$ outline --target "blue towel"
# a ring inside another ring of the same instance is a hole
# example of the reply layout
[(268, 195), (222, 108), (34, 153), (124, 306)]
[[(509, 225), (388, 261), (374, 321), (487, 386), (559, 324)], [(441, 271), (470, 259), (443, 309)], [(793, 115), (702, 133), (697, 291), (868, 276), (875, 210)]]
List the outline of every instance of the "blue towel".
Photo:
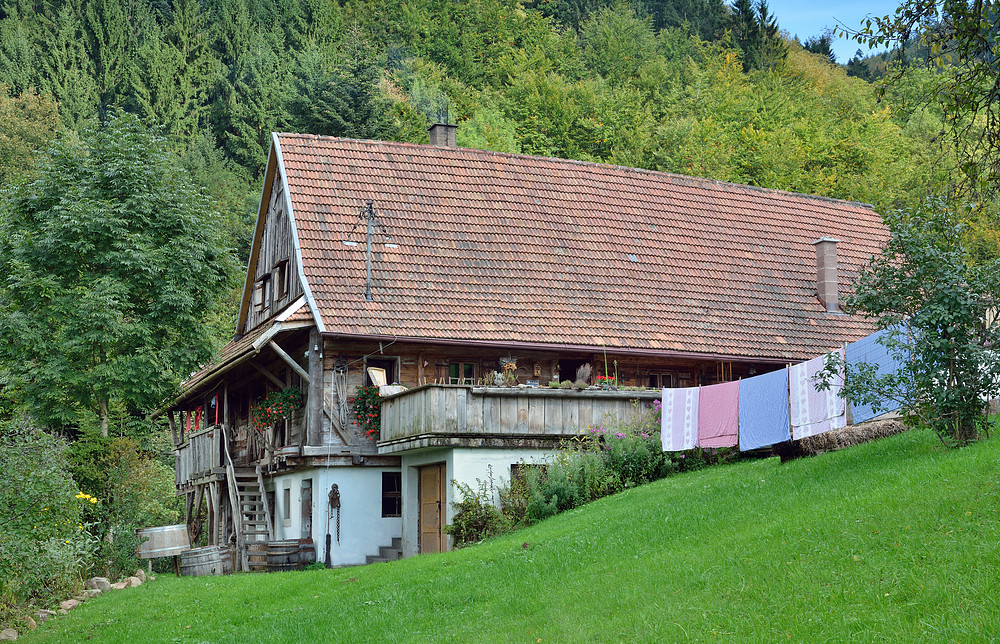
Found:
[[(877, 366), (878, 375), (885, 375), (896, 372), (902, 366), (898, 360), (889, 354), (887, 348), (877, 341), (891, 332), (888, 330), (883, 330), (850, 344), (846, 348), (846, 361), (850, 369), (855, 369), (859, 363), (866, 363)], [(853, 423), (858, 423), (873, 419), (876, 415), (899, 409), (900, 404), (894, 401), (883, 399), (879, 407), (880, 411), (876, 414), (871, 405), (860, 405), (851, 404), (852, 417)]]
[(741, 380), (739, 392), (739, 448), (744, 451), (768, 446), (790, 440), (788, 368), (784, 368), (777, 371)]

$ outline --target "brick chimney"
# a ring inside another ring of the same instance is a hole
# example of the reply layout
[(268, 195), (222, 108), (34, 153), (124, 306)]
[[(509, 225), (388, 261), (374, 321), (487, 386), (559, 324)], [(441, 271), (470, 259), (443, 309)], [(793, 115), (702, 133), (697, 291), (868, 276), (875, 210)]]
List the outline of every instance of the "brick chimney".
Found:
[(430, 144), (436, 146), (457, 147), (457, 125), (440, 123), (435, 123), (428, 128), (430, 139)]
[(838, 271), (837, 244), (840, 240), (829, 237), (824, 237), (812, 243), (816, 249), (817, 283), (817, 292), (819, 299), (829, 313), (839, 312), (838, 282), (839, 280)]

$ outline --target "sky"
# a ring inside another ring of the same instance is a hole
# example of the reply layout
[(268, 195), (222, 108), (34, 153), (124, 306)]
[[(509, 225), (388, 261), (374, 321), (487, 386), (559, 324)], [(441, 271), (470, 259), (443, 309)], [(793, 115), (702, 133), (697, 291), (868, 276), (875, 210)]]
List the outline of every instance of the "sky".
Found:
[[(823, 33), (825, 29), (843, 25), (855, 29), (859, 27), (862, 20), (868, 15), (877, 16), (891, 15), (900, 4), (900, 0), (848, 0), (839, 2), (818, 0), (769, 0), (768, 5), (777, 20), (780, 29), (787, 31), (793, 37), (797, 35), (800, 42)], [(855, 41), (842, 38), (834, 39), (833, 47), (838, 63), (846, 64), (859, 48), (867, 54), (868, 50)]]

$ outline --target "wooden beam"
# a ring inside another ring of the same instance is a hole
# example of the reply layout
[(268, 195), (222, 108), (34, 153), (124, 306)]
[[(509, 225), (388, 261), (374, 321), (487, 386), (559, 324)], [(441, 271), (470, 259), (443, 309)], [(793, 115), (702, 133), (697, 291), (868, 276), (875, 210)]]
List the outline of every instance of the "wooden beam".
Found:
[(308, 444), (313, 445), (321, 445), (322, 423), (322, 416), (324, 407), (323, 348), (323, 340), (319, 331), (315, 327), (310, 331), (309, 354), (309, 377), (303, 376), (303, 380), (309, 385), (308, 406), (307, 414)]
[(174, 412), (168, 409), (167, 414), (169, 426), (172, 434), (173, 445), (176, 446), (180, 444), (180, 442), (178, 439), (178, 434), (176, 422), (174, 416)]
[(285, 361), (295, 372), (299, 374), (305, 384), (309, 384), (310, 380), (309, 374), (296, 362), (278, 345), (272, 340), (269, 345), (275, 353)]
[(276, 377), (276, 376), (266, 369), (251, 361), (250, 364), (258, 371), (265, 376), (269, 380), (278, 387), (284, 389), (286, 384), (284, 383)]

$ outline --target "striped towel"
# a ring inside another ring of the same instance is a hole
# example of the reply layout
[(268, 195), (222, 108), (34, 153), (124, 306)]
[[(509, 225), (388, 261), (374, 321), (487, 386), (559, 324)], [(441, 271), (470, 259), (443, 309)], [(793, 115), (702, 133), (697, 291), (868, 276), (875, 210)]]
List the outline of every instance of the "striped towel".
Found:
[(697, 446), (699, 405), (699, 390), (695, 388), (662, 389), (661, 436), (662, 451), (682, 451), (692, 449)]
[[(797, 440), (846, 426), (846, 407), (844, 399), (838, 396), (844, 383), (842, 368), (827, 391), (816, 391), (814, 377), (825, 365), (826, 355), (790, 367), (789, 372), (791, 426), (793, 438)], [(835, 352), (843, 362), (844, 353), (842, 349)]]

